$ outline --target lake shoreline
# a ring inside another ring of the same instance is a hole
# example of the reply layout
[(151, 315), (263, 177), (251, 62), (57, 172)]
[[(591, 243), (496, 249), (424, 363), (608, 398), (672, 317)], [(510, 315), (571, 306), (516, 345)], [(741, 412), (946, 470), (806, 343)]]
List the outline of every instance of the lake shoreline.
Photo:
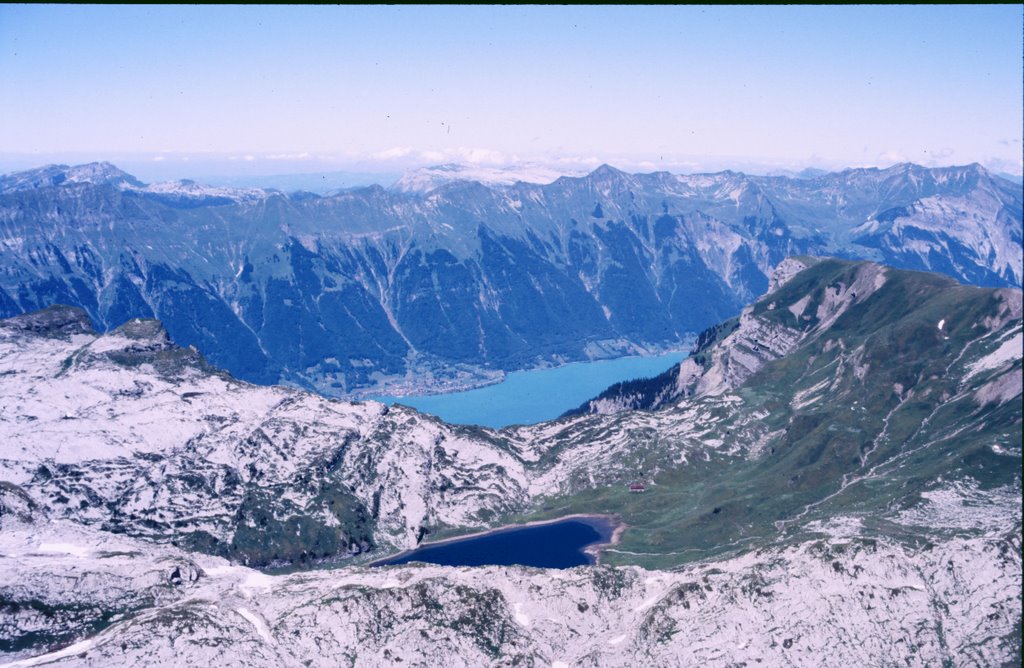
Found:
[(603, 515), (603, 517), (608, 517), (613, 524), (613, 531), (607, 542), (594, 543), (585, 547), (582, 551), (592, 557), (593, 561), (593, 565), (600, 565), (602, 553), (606, 548), (618, 545), (621, 541), (622, 534), (630, 527), (617, 516), (607, 515)]
[(657, 376), (683, 361), (689, 353), (683, 349), (652, 355), (626, 356), (613, 359), (573, 362), (550, 368), (511, 372), (503, 380), (475, 389), (407, 396), (377, 395), (368, 398), (389, 405), (402, 405), (439, 418), (450, 424), (467, 425), (496, 429), (519, 425), (527, 425), (557, 419), (567, 412), (576, 409), (617, 383)]
[(656, 344), (640, 345), (624, 341), (621, 347), (601, 348), (592, 355), (579, 358), (544, 359), (540, 358), (522, 368), (500, 369), (467, 364), (462, 367), (461, 377), (434, 377), (435, 367), (422, 368), (409, 372), (419, 380), (413, 385), (405, 378), (395, 376), (374, 387), (357, 388), (350, 391), (329, 395), (335, 398), (348, 401), (378, 401), (377, 397), (417, 399), (442, 394), (451, 394), (473, 391), (505, 382), (509, 375), (522, 372), (542, 371), (562, 368), (573, 364), (612, 361), (629, 358), (644, 358), (657, 357), (675, 353), (689, 354), (695, 345), (697, 333), (687, 333), (674, 343), (661, 345)]
[(548, 520), (537, 520), (519, 524), (511, 524), (448, 538), (420, 543), (416, 547), (369, 562), (366, 567), (382, 567), (387, 562), (399, 559), (423, 548), (435, 547), (489, 535), (495, 535), (533, 527), (555, 524), (571, 520), (583, 521), (593, 519), (607, 520), (611, 531), (606, 541), (602, 532), (598, 530), (603, 540), (585, 546), (579, 550), (592, 561), (591, 565), (600, 565), (600, 552), (604, 549), (618, 544), (622, 534), (628, 526), (617, 515), (600, 513), (575, 513)]

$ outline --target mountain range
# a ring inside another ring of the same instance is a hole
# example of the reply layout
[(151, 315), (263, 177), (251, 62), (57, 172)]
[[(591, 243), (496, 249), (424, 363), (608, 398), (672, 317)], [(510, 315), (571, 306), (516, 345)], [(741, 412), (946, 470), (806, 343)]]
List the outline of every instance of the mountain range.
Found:
[(54, 166), (0, 176), (0, 316), (11, 316), (59, 303), (81, 307), (97, 331), (109, 331), (135, 318), (158, 318), (176, 343), (195, 347), (213, 364), (241, 379), (264, 384), (283, 383), (337, 396), (411, 392), (471, 384), (512, 369), (685, 346), (699, 332), (734, 315), (767, 289), (770, 270), (788, 256), (806, 254), (870, 259), (898, 267), (941, 272), (963, 282), (992, 287), (1021, 285), (1022, 188), (975, 165), (929, 169), (913, 165), (788, 176), (755, 177), (733, 172), (683, 176), (666, 173), (628, 174), (605, 165), (582, 177), (561, 177), (546, 186), (522, 182), (481, 184), (459, 169), (439, 168), (399, 181), (395, 188), (365, 187), (330, 195), (206, 186), (189, 181), (147, 185), (106, 162), (72, 167)]
[[(870, 262), (799, 256), (786, 259), (766, 279), (766, 294), (706, 331), (688, 360), (638, 393), (610, 392), (591, 411), (547, 423), (496, 430), (449, 425), (405, 407), (335, 400), (299, 389), (248, 384), (215, 367), (196, 350), (177, 345), (157, 320), (133, 320), (107, 332), (97, 331), (83, 308), (56, 306), (0, 321), (0, 437), (7, 444), (0, 459), (0, 652), (18, 665), (338, 665), (737, 665), (1020, 664), (1022, 298), (1020, 289), (967, 286), (940, 274), (901, 270)], [(611, 514), (622, 528), (619, 541), (601, 550), (601, 565), (561, 571), (515, 567), (364, 566), (374, 558), (435, 537), (579, 512)]]

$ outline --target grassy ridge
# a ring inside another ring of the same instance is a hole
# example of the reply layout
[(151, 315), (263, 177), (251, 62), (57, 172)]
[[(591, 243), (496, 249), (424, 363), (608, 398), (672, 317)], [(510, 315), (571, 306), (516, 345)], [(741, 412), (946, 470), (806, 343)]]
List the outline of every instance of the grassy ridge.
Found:
[[(851, 305), (829, 328), (813, 333), (786, 357), (768, 364), (735, 391), (743, 403), (713, 434), (740, 452), (728, 456), (718, 449), (667, 471), (657, 449), (665, 445), (657, 438), (635, 442), (636, 477), (653, 481), (644, 494), (629, 494), (625, 480), (546, 502), (544, 511), (530, 518), (586, 511), (618, 514), (629, 527), (618, 547), (604, 556), (607, 562), (664, 567), (797, 536), (808, 521), (853, 513), (878, 522), (894, 510), (916, 504), (921, 492), (952, 480), (969, 478), (986, 488), (1010, 484), (1019, 486), (1021, 422), (1020, 400), (982, 406), (974, 398), (975, 390), (989, 380), (991, 373), (978, 373), (965, 385), (962, 380), (968, 365), (998, 347), (999, 333), (990, 335), (983, 322), (998, 315), (1004, 302), (996, 290), (962, 286), (935, 274), (887, 270), (885, 284), (863, 301)], [(754, 307), (754, 316), (809, 332), (819, 325), (817, 310), (834, 293), (852, 286), (865, 265), (828, 259), (808, 269)], [(742, 424), (756, 414), (759, 427), (773, 435), (755, 457), (746, 456), (750, 443), (742, 443)], [(805, 317), (796, 317), (787, 307), (810, 295)], [(1020, 326), (1019, 318), (1000, 329), (1002, 334)], [(1021, 373), (1019, 358), (1010, 373)], [(992, 444), (1010, 452), (997, 455)]]

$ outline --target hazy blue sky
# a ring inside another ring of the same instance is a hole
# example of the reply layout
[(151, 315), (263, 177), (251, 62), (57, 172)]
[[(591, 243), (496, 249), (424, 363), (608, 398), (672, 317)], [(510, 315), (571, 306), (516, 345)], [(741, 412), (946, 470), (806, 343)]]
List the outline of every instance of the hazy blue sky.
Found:
[(335, 164), (340, 168), (395, 169), (414, 164), (466, 160), (492, 164), (526, 160), (583, 165), (606, 161), (628, 168), (698, 168), (759, 164), (837, 166), (886, 164), (907, 159), (926, 164), (957, 164), (978, 161), (998, 171), (1021, 172), (1024, 85), (1021, 6), (848, 7), (270, 7), (0, 6), (0, 152), (42, 162), (55, 157), (165, 161), (233, 158), (269, 171)]

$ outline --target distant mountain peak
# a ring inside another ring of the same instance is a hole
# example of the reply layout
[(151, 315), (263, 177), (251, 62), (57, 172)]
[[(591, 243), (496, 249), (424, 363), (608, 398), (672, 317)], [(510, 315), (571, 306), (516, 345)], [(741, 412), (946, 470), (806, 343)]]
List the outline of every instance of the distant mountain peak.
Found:
[(8, 192), (81, 183), (104, 185), (144, 187), (144, 183), (111, 163), (104, 161), (71, 166), (60, 164), (53, 164), (38, 168), (10, 174), (0, 178), (0, 192)]
[(392, 190), (407, 193), (426, 193), (454, 182), (476, 182), (486, 186), (508, 186), (520, 182), (540, 184), (548, 184), (563, 176), (572, 176), (579, 175), (573, 170), (562, 169), (530, 163), (525, 163), (500, 167), (448, 163), (419, 168), (407, 172), (392, 186)]
[(606, 163), (604, 163), (591, 172), (589, 176), (598, 177), (620, 176), (625, 174), (624, 172)]
[(125, 184), (143, 188), (145, 184), (132, 175), (120, 169), (111, 163), (104, 161), (84, 164), (63, 168), (68, 182), (88, 183), (96, 185), (105, 184), (118, 185)]
[(190, 179), (180, 179), (182, 180), (156, 183), (141, 187), (131, 186), (136, 189), (150, 194), (185, 199), (200, 199), (234, 201), (257, 200), (267, 197), (272, 191), (258, 188), (244, 188), (220, 186), (210, 186), (198, 183)]
[(618, 169), (608, 164), (603, 164), (583, 178), (588, 182), (601, 189), (605, 190), (614, 186), (625, 184), (634, 178), (633, 175)]

